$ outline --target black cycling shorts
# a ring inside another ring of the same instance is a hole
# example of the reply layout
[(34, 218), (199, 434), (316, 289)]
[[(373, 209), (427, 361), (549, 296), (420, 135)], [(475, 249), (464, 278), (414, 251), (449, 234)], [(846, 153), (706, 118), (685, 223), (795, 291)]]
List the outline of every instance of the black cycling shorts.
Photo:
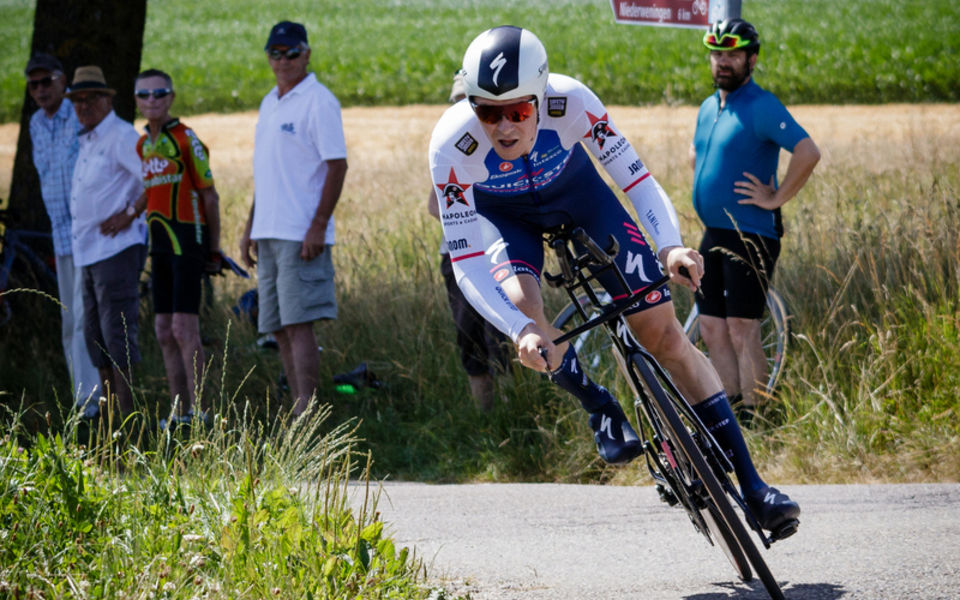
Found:
[(197, 257), (161, 253), (151, 255), (153, 301), (155, 314), (177, 313), (198, 314), (201, 298), (201, 280), (205, 264)]
[(732, 317), (752, 319), (762, 318), (766, 304), (766, 294), (780, 250), (780, 240), (769, 237), (719, 228), (706, 228), (699, 250), (703, 256), (705, 273), (701, 283), (702, 297), (698, 296), (697, 305), (700, 314), (723, 318)]

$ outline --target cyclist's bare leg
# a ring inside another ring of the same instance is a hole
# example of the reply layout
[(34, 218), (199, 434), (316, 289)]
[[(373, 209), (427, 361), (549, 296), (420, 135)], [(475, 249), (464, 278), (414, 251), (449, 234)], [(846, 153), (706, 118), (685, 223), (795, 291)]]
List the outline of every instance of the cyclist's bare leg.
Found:
[(742, 392), (744, 405), (755, 406), (761, 401), (756, 390), (763, 390), (769, 373), (767, 361), (762, 348), (761, 333), (761, 321), (757, 319), (748, 319), (728, 316), (727, 321), (729, 336), (736, 354), (739, 371), (739, 387)]
[(708, 316), (701, 314), (699, 318), (700, 335), (706, 344), (710, 359), (720, 378), (727, 395), (732, 398), (741, 393), (738, 356), (730, 336), (727, 320), (721, 317)]
[(186, 375), (181, 356), (180, 349), (174, 336), (172, 326), (174, 316), (170, 313), (158, 313), (155, 317), (155, 332), (161, 349), (171, 401), (175, 402), (179, 396), (179, 404), (176, 408), (176, 414), (184, 414), (188, 411), (182, 406), (190, 400), (188, 393)]
[(697, 404), (723, 390), (721, 381), (715, 370), (707, 358), (690, 342), (676, 318), (672, 302), (668, 302), (627, 316), (627, 320), (637, 340), (654, 355), (658, 362), (665, 367), (685, 398), (689, 399), (691, 403)]

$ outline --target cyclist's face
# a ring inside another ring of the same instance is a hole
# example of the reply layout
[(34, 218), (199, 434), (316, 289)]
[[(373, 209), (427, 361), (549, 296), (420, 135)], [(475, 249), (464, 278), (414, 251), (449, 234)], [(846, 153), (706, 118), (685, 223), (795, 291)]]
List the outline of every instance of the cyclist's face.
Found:
[[(135, 96), (136, 104), (139, 111), (148, 121), (166, 121), (170, 118), (169, 111), (176, 95), (172, 92), (159, 99), (153, 92), (145, 98)], [(171, 85), (162, 76), (152, 76), (139, 79), (135, 82), (135, 91), (150, 91), (162, 89), (170, 89)]]
[(742, 85), (748, 79), (757, 59), (757, 54), (753, 53), (748, 56), (746, 50), (740, 50), (722, 51), (714, 50), (710, 52), (710, 58), (711, 72), (716, 86), (725, 91), (733, 91)]
[[(521, 122), (514, 122), (504, 116), (495, 124), (490, 124), (480, 121), (482, 127), (499, 157), (506, 160), (514, 160), (528, 154), (533, 148), (537, 133), (537, 115), (535, 114)], [(518, 103), (517, 99), (495, 101), (476, 97), (475, 101), (477, 105), (503, 106)]]

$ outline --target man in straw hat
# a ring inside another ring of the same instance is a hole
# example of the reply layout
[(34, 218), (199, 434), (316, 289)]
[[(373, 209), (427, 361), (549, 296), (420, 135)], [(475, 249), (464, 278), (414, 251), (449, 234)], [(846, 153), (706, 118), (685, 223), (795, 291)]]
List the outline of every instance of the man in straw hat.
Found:
[[(82, 66), (77, 68), (68, 96), (73, 103), (78, 120), (83, 128), (79, 137), (79, 153), (73, 176), (70, 203), (72, 218), (73, 252), (76, 264), (82, 268), (85, 338), (91, 358), (101, 377), (117, 395), (123, 415), (133, 412), (131, 365), (140, 361), (137, 339), (138, 327), (138, 284), (146, 253), (146, 227), (144, 217), (136, 214), (134, 204), (143, 192), (140, 163), (136, 150), (139, 136), (133, 126), (116, 115), (112, 107), (115, 90), (109, 87), (99, 66)], [(132, 220), (116, 218), (118, 214), (138, 217)]]

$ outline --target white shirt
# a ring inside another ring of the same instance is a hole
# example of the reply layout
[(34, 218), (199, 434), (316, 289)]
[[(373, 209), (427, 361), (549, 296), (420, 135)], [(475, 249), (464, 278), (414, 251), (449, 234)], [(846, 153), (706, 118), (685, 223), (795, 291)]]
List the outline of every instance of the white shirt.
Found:
[(135, 201), (142, 192), (141, 163), (135, 148), (139, 137), (133, 125), (119, 118), (112, 110), (93, 130), (81, 134), (79, 138), (79, 152), (72, 180), (70, 203), (72, 222), (72, 244), (75, 266), (87, 266), (111, 257), (132, 245), (146, 243), (146, 217), (142, 214), (128, 228), (113, 237), (101, 234), (100, 225), (106, 219)]
[[(275, 239), (302, 241), (316, 212), (328, 171), (326, 161), (346, 158), (346, 147), (339, 104), (335, 96), (311, 74), (280, 98), (276, 86), (265, 96), (260, 106), (255, 138), (254, 165), (255, 205), (251, 239)], [(324, 236), (327, 244), (334, 244), (334, 220), (332, 214)]]

